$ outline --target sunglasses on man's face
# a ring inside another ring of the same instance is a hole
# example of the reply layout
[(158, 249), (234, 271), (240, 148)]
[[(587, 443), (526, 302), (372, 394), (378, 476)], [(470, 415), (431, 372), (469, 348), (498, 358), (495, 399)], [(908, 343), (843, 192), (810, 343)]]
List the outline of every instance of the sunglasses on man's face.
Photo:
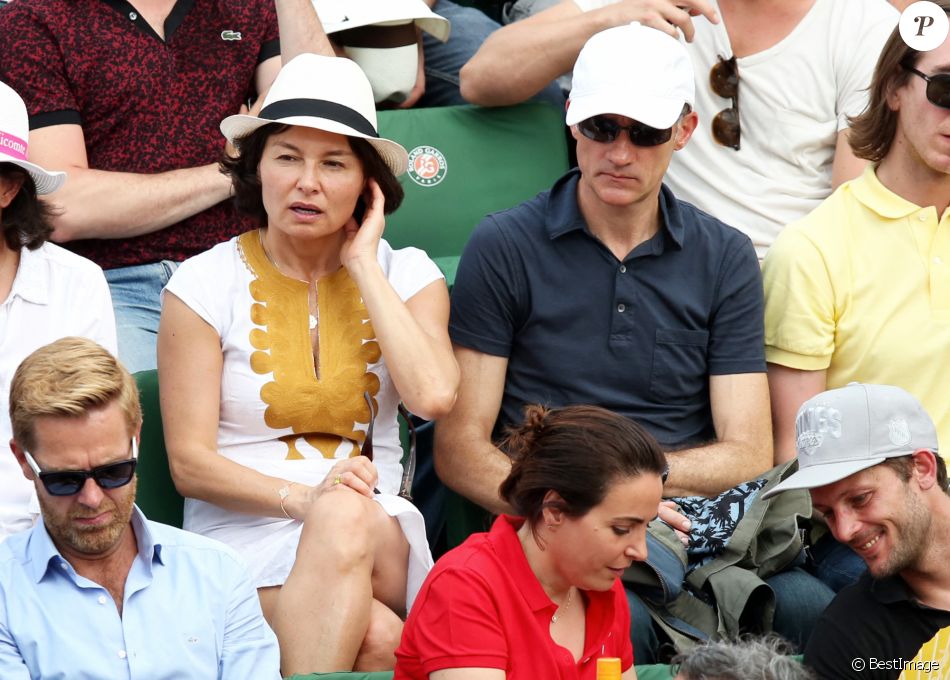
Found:
[(138, 451), (136, 439), (133, 437), (131, 441), (131, 455), (130, 459), (104, 465), (88, 470), (41, 471), (35, 460), (30, 453), (24, 450), (24, 455), (32, 471), (41, 481), (47, 492), (53, 496), (68, 496), (77, 494), (83, 487), (87, 479), (92, 478), (102, 489), (115, 489), (128, 484), (134, 475), (137, 462)]
[(937, 74), (929, 76), (914, 68), (906, 64), (902, 64), (903, 68), (925, 80), (927, 84), (926, 89), (926, 97), (933, 105), (943, 108), (950, 108), (950, 74)]
[(599, 143), (613, 143), (622, 132), (626, 131), (632, 143), (637, 146), (644, 147), (658, 146), (669, 141), (672, 136), (673, 128), (660, 129), (648, 126), (635, 120), (631, 125), (623, 126), (614, 120), (603, 115), (597, 115), (577, 123), (578, 130), (587, 138)]

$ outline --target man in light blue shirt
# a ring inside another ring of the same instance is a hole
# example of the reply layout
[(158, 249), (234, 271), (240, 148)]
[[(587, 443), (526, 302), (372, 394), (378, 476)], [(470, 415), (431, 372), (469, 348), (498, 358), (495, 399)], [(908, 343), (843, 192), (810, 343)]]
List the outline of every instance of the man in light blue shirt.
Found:
[(11, 386), (12, 450), (26, 477), (34, 481), (42, 510), (41, 521), (31, 530), (9, 537), (0, 547), (0, 679), (67, 678), (71, 680), (157, 678), (280, 679), (277, 639), (266, 623), (245, 567), (229, 549), (217, 542), (150, 521), (134, 506), (136, 484), (135, 471), (141, 414), (135, 381), (107, 350), (87, 339), (65, 338), (35, 351), (18, 367)]

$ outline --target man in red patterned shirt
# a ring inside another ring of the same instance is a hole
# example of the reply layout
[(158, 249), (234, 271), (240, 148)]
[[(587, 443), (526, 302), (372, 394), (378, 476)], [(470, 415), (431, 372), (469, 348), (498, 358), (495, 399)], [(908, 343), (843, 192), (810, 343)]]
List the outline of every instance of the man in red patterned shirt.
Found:
[(154, 368), (160, 291), (178, 262), (256, 225), (238, 216), (228, 201), (230, 182), (217, 168), (223, 150), (217, 124), (268, 88), (282, 63), (301, 52), (333, 53), (309, 0), (17, 0), (0, 11), (0, 38), (7, 56), (0, 65), (0, 79), (24, 95), (30, 116), (30, 161), (68, 173), (65, 186), (50, 198), (58, 209), (53, 237), (106, 269), (116, 313), (120, 356), (131, 371)]

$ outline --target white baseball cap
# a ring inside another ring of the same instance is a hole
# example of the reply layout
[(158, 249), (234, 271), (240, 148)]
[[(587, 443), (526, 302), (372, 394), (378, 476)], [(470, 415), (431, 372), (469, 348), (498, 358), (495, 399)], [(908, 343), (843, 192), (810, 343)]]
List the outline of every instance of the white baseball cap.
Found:
[(922, 449), (938, 454), (938, 440), (933, 422), (921, 405), (912, 395), (901, 388), (885, 385), (855, 383), (824, 392), (806, 401), (799, 410), (796, 419), (796, 442), (799, 470), (764, 494), (763, 498), (791, 489), (810, 489), (831, 484), (892, 458), (910, 455)]
[(66, 177), (65, 172), (51, 172), (27, 161), (29, 141), (29, 126), (27, 109), (21, 97), (10, 87), (0, 81), (0, 163), (10, 163), (18, 166), (27, 171), (33, 180), (37, 194), (48, 194), (61, 187)]
[(407, 169), (408, 155), (404, 147), (394, 141), (379, 137), (376, 111), (370, 84), (360, 67), (349, 59), (305, 53), (294, 58), (281, 68), (266, 96), (258, 116), (240, 114), (227, 117), (220, 123), (220, 130), (229, 141), (246, 136), (258, 128), (271, 123), (303, 126), (367, 140), (373, 146), (395, 175), (400, 175)]
[(608, 114), (622, 115), (657, 129), (670, 128), (680, 116), (684, 104), (694, 104), (694, 73), (689, 55), (680, 41), (661, 31), (635, 23), (611, 28), (593, 35), (583, 47), (574, 66), (566, 120), (567, 125), (573, 125), (597, 115)]

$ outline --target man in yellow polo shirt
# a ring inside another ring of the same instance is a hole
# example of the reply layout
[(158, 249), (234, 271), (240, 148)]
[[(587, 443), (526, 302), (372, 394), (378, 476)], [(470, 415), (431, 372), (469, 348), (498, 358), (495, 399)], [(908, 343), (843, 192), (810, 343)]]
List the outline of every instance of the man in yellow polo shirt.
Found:
[[(818, 393), (856, 381), (900, 386), (914, 395), (935, 419), (942, 451), (950, 451), (950, 387), (945, 373), (950, 365), (950, 95), (950, 37), (932, 51), (919, 52), (907, 46), (896, 28), (881, 53), (870, 89), (870, 103), (865, 112), (851, 122), (850, 145), (857, 156), (872, 161), (862, 176), (843, 185), (804, 219), (787, 227), (764, 260), (766, 345), (777, 463), (795, 457), (795, 416), (802, 403)], [(936, 3), (950, 14), (949, 0)], [(831, 419), (824, 426), (832, 433), (836, 425)]]

